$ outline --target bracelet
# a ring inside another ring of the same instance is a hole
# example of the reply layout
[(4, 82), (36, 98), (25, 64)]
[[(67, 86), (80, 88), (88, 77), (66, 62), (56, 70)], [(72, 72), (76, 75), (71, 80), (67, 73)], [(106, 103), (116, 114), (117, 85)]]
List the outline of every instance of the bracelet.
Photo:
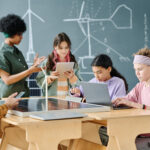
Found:
[(146, 105), (144, 103), (142, 108), (146, 110)]

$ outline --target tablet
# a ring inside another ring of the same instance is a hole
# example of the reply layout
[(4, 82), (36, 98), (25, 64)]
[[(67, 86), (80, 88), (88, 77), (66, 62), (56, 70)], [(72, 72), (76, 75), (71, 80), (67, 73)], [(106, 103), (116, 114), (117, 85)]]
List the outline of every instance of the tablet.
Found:
[(73, 70), (74, 64), (74, 62), (58, 62), (56, 65), (56, 72), (57, 70), (60, 74), (61, 75), (65, 74), (63, 73), (67, 71)]

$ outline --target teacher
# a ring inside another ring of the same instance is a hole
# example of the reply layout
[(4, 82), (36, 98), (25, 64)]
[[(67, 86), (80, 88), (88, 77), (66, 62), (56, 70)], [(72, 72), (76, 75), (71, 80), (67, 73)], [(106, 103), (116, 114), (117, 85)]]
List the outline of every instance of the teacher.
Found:
[(24, 21), (18, 16), (14, 14), (10, 14), (0, 19), (0, 32), (4, 33), (5, 38), (0, 49), (0, 89), (1, 87), (0, 94), (0, 98), (7, 97), (13, 93), (18, 92), (24, 91), (26, 93), (22, 96), (25, 97), (29, 97), (29, 87), (28, 89), (26, 78), (33, 73), (41, 71), (41, 70), (42, 69), (37, 66), (46, 58), (44, 56), (39, 58), (37, 54), (35, 58), (33, 65), (29, 68), (22, 53), (15, 45), (21, 44), (20, 43), (23, 37), (23, 34), (26, 30), (26, 25)]

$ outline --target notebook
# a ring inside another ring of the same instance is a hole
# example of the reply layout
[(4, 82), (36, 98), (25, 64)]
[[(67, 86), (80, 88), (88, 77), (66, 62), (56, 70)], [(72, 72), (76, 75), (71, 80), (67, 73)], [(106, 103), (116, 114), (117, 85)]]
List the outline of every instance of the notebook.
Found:
[(52, 111), (53, 112), (50, 111), (46, 111), (48, 112), (43, 112), (39, 114), (33, 114), (29, 116), (32, 118), (43, 120), (55, 120), (64, 119), (77, 118), (86, 117), (87, 115), (83, 113), (76, 112), (66, 111), (56, 111), (58, 112), (54, 111), (56, 112)]

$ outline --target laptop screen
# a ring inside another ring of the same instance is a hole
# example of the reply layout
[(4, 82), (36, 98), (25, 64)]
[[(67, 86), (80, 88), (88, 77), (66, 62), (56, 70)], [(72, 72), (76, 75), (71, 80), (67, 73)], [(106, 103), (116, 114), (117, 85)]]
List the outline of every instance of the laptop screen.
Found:
[(87, 103), (98, 104), (102, 105), (111, 106), (111, 102), (110, 97), (108, 90), (107, 84), (103, 83), (95, 83), (85, 82), (81, 82), (81, 85), (83, 89), (84, 95), (86, 99), (86, 101)]

